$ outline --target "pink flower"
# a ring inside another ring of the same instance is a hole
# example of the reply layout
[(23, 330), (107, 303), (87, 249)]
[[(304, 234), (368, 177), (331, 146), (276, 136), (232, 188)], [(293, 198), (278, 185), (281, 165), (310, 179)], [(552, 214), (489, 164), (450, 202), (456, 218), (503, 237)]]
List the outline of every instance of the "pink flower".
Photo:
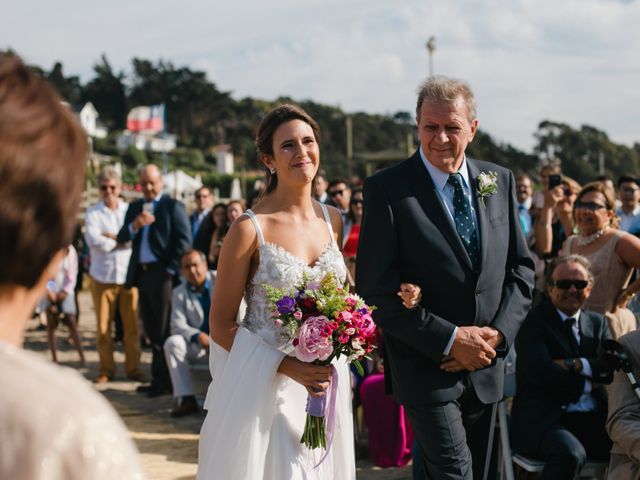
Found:
[(344, 344), (348, 343), (349, 341), (349, 335), (344, 334), (340, 334), (338, 338), (339, 343)]
[(353, 335), (355, 332), (356, 331), (355, 328), (351, 327), (346, 329), (345, 328), (344, 333), (347, 335)]
[(307, 318), (305, 322), (300, 326), (297, 336), (298, 343), (296, 344), (294, 339), (295, 355), (300, 361), (311, 362), (317, 360), (325, 360), (333, 353), (333, 348), (330, 336), (325, 335), (325, 328), (330, 323), (326, 316), (316, 316)]
[(368, 337), (375, 333), (376, 329), (376, 326), (370, 314), (365, 314), (361, 316), (361, 322), (359, 326), (360, 332), (363, 337)]
[(347, 311), (339, 311), (335, 316), (337, 321), (341, 323), (347, 322), (351, 321), (352, 317), (351, 313)]
[(278, 318), (280, 316), (280, 312), (276, 309), (275, 309), (271, 312), (271, 316), (274, 318)]
[(349, 305), (353, 307), (354, 306), (358, 303), (357, 302), (354, 298), (350, 297), (347, 297), (345, 300), (345, 302)]
[(296, 310), (295, 312), (294, 310), (293, 317), (298, 321), (300, 321), (301, 320), (303, 315), (301, 311), (300, 310)]
[(283, 322), (281, 319), (278, 318), (274, 320), (274, 322), (276, 326), (277, 328), (278, 326), (278, 328), (282, 326)]

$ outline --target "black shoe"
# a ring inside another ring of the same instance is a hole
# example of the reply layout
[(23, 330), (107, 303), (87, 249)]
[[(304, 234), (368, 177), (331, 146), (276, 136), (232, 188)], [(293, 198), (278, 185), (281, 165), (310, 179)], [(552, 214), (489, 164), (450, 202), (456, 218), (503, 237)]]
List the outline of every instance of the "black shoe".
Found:
[(201, 411), (200, 407), (197, 402), (193, 396), (189, 397), (183, 397), (181, 403), (172, 409), (169, 415), (174, 418), (178, 418), (193, 414), (197, 414)]
[(152, 384), (150, 385), (142, 385), (137, 388), (137, 392), (142, 394), (146, 394), (147, 398), (153, 398), (172, 393), (172, 387), (165, 387), (157, 385)]

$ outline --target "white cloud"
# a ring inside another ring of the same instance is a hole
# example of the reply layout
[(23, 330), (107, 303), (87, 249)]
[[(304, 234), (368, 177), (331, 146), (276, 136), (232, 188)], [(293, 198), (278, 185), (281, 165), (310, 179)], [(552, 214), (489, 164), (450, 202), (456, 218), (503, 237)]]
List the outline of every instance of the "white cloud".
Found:
[(383, 113), (414, 109), (416, 87), (429, 72), (425, 41), (432, 35), (436, 37), (435, 72), (468, 79), (478, 96), (481, 126), (494, 137), (529, 151), (538, 122), (544, 119), (562, 121), (578, 127), (585, 122), (607, 132), (615, 141), (640, 142), (636, 109), (640, 102), (637, 85), (640, 71), (640, 31), (636, 26), (640, 15), (639, 1), (589, 0), (463, 0), (448, 2), (361, 0), (329, 0), (261, 2), (254, 0), (223, 2), (158, 0), (154, 3), (118, 0), (97, 4), (76, 0), (54, 3), (37, 0), (21, 0), (0, 18), (4, 41), (32, 62), (47, 68), (59, 58), (68, 72), (90, 78), (92, 65), (104, 51), (115, 67), (128, 70), (131, 58), (163, 59), (205, 70), (220, 89), (231, 90), (236, 98), (250, 96), (271, 99), (281, 95), (338, 105), (349, 111), (360, 110)]

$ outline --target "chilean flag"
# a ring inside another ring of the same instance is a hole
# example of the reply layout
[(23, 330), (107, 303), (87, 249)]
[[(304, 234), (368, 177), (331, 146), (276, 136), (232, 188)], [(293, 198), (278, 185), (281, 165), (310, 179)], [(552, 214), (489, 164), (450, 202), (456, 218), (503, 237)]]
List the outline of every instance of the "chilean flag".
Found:
[(134, 107), (127, 116), (127, 129), (134, 132), (141, 131), (163, 132), (165, 129), (165, 107), (164, 103), (159, 105), (145, 106)]

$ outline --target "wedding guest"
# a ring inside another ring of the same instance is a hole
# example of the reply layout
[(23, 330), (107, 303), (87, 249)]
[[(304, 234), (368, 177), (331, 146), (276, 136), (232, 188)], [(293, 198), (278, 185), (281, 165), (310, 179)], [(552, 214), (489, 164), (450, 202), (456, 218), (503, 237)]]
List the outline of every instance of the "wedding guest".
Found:
[(356, 272), (355, 268), (358, 244), (360, 233), (360, 229), (363, 212), (363, 195), (361, 186), (353, 189), (350, 202), (348, 215), (350, 227), (344, 239), (343, 253), (349, 274), (349, 282), (354, 286), (355, 284)]
[(539, 173), (541, 190), (535, 192), (532, 202), (532, 208), (534, 213), (534, 217), (537, 217), (537, 212), (543, 207), (546, 193), (549, 189), (549, 175), (561, 175), (561, 168), (560, 163), (557, 159), (548, 160), (548, 163), (541, 168)]
[(239, 199), (235, 200), (231, 200), (227, 205), (226, 214), (227, 212), (227, 226), (230, 227), (236, 219), (240, 217), (245, 210), (245, 202)]
[(170, 393), (171, 386), (162, 346), (168, 335), (171, 295), (174, 276), (178, 274), (180, 256), (191, 246), (191, 237), (189, 221), (183, 204), (163, 192), (163, 178), (157, 166), (150, 164), (142, 168), (139, 175), (144, 197), (130, 204), (126, 213), (123, 226), (117, 236), (118, 243), (132, 242), (132, 250), (127, 273), (125, 288), (137, 287), (139, 294), (139, 308), (145, 331), (152, 347), (151, 384), (139, 386), (138, 391), (152, 397)]
[(611, 443), (604, 428), (607, 413), (606, 394), (603, 385), (611, 382), (613, 375), (611, 365), (599, 358), (598, 352), (604, 341), (611, 338), (605, 319), (600, 314), (583, 309), (594, 287), (594, 279), (587, 259), (579, 255), (557, 257), (549, 266), (547, 280), (549, 300), (533, 308), (529, 313), (516, 340), (516, 376), (517, 391), (513, 402), (511, 428), (513, 447), (516, 452), (541, 459), (546, 462), (540, 478), (547, 480), (573, 480), (588, 458), (594, 460), (608, 460)]
[(636, 177), (629, 175), (623, 175), (618, 180), (618, 195), (621, 203), (620, 207), (616, 209), (616, 213), (620, 219), (620, 229), (633, 234), (640, 232), (640, 183)]
[(0, 479), (58, 480), (138, 480), (144, 478), (135, 447), (122, 421), (105, 399), (75, 371), (45, 361), (42, 357), (22, 350), (25, 327), (38, 300), (45, 293), (47, 281), (55, 275), (72, 239), (85, 182), (87, 136), (71, 112), (49, 85), (13, 55), (1, 54), (0, 60), (0, 191), (0, 341)]
[(70, 330), (70, 339), (74, 344), (79, 354), (81, 365), (86, 365), (80, 337), (77, 328), (77, 321), (78, 315), (75, 294), (75, 287), (77, 278), (78, 264), (77, 252), (73, 246), (69, 245), (65, 250), (65, 255), (55, 276), (47, 284), (47, 290), (39, 309), (46, 313), (48, 339), (53, 361), (57, 363), (57, 345), (55, 331), (61, 318)]
[[(609, 409), (606, 428), (613, 444), (607, 478), (611, 480), (632, 480), (640, 478), (640, 399), (637, 393), (637, 388), (632, 385), (626, 373), (621, 369), (614, 374), (614, 379), (608, 390), (609, 396)], [(630, 363), (631, 371), (636, 380), (640, 379), (640, 331), (636, 330), (622, 336), (619, 340)]]
[(214, 228), (211, 214), (213, 202), (213, 193), (209, 187), (201, 186), (195, 193), (195, 199), (196, 207), (194, 212), (190, 215), (189, 219), (191, 227), (192, 239), (194, 248), (207, 254)]
[(226, 222), (227, 220), (227, 205), (223, 203), (218, 203), (213, 208), (211, 213), (213, 226), (214, 228), (207, 253), (207, 259), (210, 270), (216, 270), (221, 247), (224, 236), (228, 230)]
[(618, 219), (614, 212), (615, 201), (608, 188), (601, 182), (593, 182), (584, 186), (578, 195), (574, 207), (575, 221), (580, 233), (568, 238), (563, 247), (563, 254), (576, 253), (582, 255), (589, 259), (595, 280), (595, 287), (593, 293), (585, 304), (585, 308), (605, 315), (609, 323), (609, 328), (614, 339), (637, 328), (635, 315), (625, 306), (640, 290), (640, 277), (629, 284), (633, 270), (640, 267), (640, 239), (618, 229)]
[(533, 232), (532, 227), (532, 217), (530, 211), (533, 198), (532, 199), (533, 190), (531, 178), (526, 174), (520, 174), (515, 177), (516, 181), (516, 197), (518, 204), (518, 209), (520, 224), (526, 237), (529, 238)]
[(117, 234), (123, 225), (128, 204), (120, 199), (121, 183), (119, 173), (113, 167), (105, 167), (101, 171), (97, 179), (101, 200), (87, 210), (85, 217), (86, 233), (86, 241), (90, 248), (92, 261), (90, 266), (91, 290), (96, 314), (97, 330), (96, 346), (99, 356), (99, 373), (96, 379), (96, 383), (104, 383), (113, 379), (115, 374), (114, 349), (112, 330), (117, 311), (119, 313), (123, 328), (122, 338), (125, 352), (125, 372), (128, 378), (140, 382), (148, 381), (140, 368), (140, 335), (138, 327), (138, 288), (124, 288), (127, 271), (131, 255), (131, 242), (123, 244), (116, 242)]
[(329, 184), (326, 178), (326, 174), (320, 170), (314, 179), (313, 183), (312, 194), (315, 199), (323, 203), (327, 203), (330, 199), (327, 191)]
[(535, 227), (535, 240), (534, 249), (542, 259), (549, 260), (556, 257), (566, 238), (573, 234), (574, 226), (573, 208), (576, 197), (580, 190), (580, 185), (568, 176), (562, 176), (561, 184), (549, 190), (544, 193), (544, 202), (539, 212)]
[(346, 238), (351, 226), (350, 223), (350, 219), (348, 215), (351, 196), (351, 189), (347, 181), (344, 179), (339, 178), (331, 181), (328, 188), (329, 204), (336, 207), (341, 212), (343, 223), (343, 238)]

